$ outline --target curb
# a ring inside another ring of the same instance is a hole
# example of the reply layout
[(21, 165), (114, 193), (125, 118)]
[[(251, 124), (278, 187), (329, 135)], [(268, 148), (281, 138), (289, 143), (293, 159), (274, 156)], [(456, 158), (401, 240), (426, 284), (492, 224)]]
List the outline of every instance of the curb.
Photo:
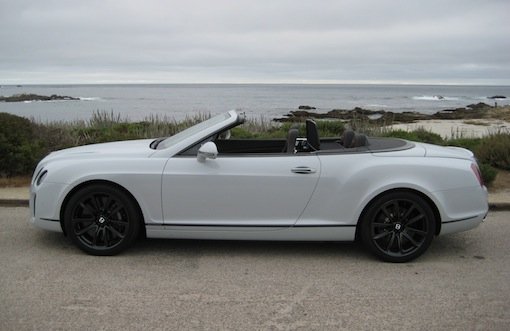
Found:
[[(27, 199), (0, 199), (0, 207), (25, 207), (29, 205), (29, 200)], [(510, 211), (510, 203), (502, 202), (489, 202), (489, 210), (492, 211)]]
[(27, 199), (0, 199), (0, 206), (3, 207), (24, 207), (29, 205), (29, 200)]
[(494, 203), (489, 203), (489, 210), (492, 211), (509, 211), (510, 209), (510, 203), (502, 202), (492, 202)]

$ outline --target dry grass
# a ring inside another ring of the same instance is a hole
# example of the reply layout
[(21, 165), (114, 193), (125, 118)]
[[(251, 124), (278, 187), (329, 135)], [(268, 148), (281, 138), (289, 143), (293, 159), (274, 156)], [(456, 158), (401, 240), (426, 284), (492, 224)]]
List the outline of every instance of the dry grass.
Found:
[(504, 107), (491, 108), (488, 112), (486, 117), (489, 118), (502, 120), (506, 121), (510, 121), (510, 106), (502, 106)]
[(11, 187), (25, 187), (30, 185), (31, 177), (25, 176), (14, 176), (16, 177), (11, 177), (3, 178), (5, 177), (0, 177), (0, 188)]
[(471, 125), (486, 126), (490, 126), (490, 124), (486, 122), (483, 122), (479, 120), (467, 120), (463, 121), (463, 124)]

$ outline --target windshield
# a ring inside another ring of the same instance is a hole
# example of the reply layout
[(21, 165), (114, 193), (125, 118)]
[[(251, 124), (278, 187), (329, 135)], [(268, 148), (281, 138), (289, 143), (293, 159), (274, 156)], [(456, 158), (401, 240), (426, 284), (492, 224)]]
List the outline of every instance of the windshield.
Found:
[(195, 125), (176, 134), (167, 138), (159, 143), (157, 147), (158, 150), (167, 148), (175, 144), (196, 134), (197, 133), (224, 121), (232, 116), (228, 113), (224, 113), (213, 117), (205, 121)]

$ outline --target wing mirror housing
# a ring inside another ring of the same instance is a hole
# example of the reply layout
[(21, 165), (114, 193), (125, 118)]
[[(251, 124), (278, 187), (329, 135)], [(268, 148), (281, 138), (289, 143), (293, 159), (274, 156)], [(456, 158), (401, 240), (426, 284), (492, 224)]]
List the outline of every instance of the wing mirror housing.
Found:
[(201, 146), (198, 151), (197, 156), (197, 160), (200, 162), (205, 162), (207, 158), (212, 159), (216, 159), (218, 152), (216, 144), (213, 142), (207, 142)]

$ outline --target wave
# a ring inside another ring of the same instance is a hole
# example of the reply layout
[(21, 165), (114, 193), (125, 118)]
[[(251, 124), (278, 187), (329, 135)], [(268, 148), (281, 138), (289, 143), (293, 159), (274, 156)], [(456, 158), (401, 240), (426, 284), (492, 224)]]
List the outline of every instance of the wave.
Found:
[(81, 101), (96, 101), (102, 99), (99, 97), (79, 97), (77, 98)]
[(428, 96), (424, 95), (425, 96), (413, 96), (412, 99), (415, 100), (437, 101), (456, 101), (460, 99), (457, 97), (452, 97), (437, 95), (432, 96)]

